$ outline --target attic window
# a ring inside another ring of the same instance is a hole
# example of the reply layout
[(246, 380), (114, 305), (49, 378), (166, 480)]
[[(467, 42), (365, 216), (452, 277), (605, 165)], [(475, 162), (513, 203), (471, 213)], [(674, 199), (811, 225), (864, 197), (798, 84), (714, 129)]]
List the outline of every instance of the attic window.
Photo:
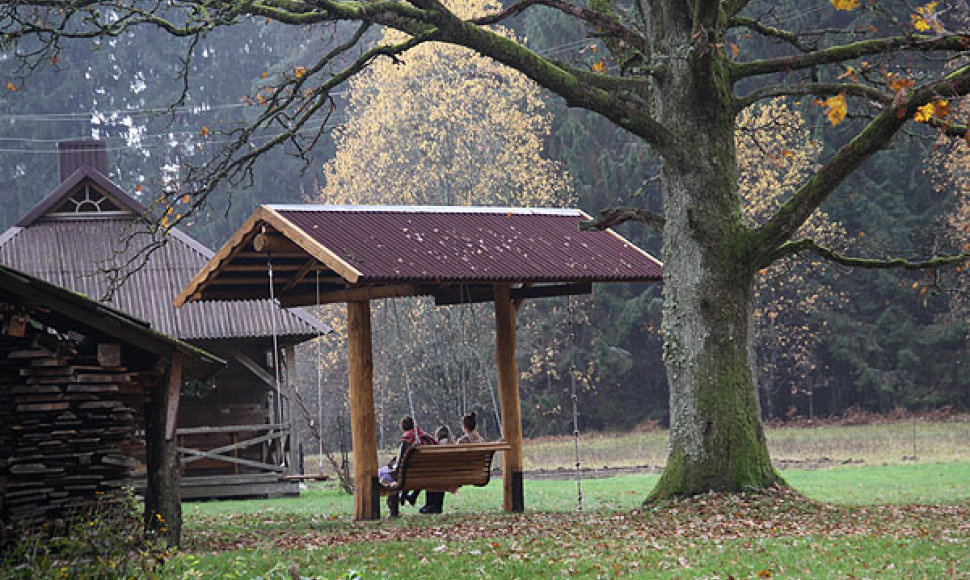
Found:
[(85, 184), (80, 187), (57, 208), (54, 213), (63, 214), (118, 212), (123, 211), (116, 203), (90, 184)]

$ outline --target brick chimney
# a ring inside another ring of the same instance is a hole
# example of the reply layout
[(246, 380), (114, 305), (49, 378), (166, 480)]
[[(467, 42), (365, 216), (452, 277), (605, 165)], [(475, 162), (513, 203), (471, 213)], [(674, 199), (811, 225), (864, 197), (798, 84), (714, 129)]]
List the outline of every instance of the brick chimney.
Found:
[(107, 154), (105, 142), (96, 140), (79, 140), (58, 142), (59, 158), (60, 181), (63, 182), (78, 169), (83, 166), (89, 166), (106, 176), (108, 172), (107, 167)]

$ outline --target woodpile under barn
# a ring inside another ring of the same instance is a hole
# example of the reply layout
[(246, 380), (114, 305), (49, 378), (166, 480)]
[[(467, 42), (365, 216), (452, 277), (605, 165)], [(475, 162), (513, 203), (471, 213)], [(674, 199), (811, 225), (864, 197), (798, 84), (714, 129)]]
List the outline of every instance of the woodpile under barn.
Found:
[[(8, 268), (0, 267), (0, 518), (5, 536), (21, 527), (62, 518), (105, 495), (132, 483), (132, 473), (147, 462), (150, 475), (145, 504), (156, 514), (158, 505), (178, 504), (178, 481), (152, 486), (151, 472), (160, 470), (149, 460), (152, 450), (174, 445), (174, 437), (166, 437), (165, 425), (151, 417), (175, 415), (170, 409), (178, 403), (169, 398), (173, 359), (178, 361), (178, 380), (181, 384), (181, 361), (187, 361), (186, 371), (202, 378), (220, 368), (223, 362), (199, 349), (157, 333), (146, 324), (96, 302)], [(177, 522), (180, 514), (166, 514)], [(160, 403), (166, 409), (152, 409)]]

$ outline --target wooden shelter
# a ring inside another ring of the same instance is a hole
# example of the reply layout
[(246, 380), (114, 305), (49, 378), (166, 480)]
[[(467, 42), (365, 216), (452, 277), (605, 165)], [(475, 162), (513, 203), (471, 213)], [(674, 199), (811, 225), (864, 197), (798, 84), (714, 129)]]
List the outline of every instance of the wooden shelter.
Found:
[(153, 331), (148, 324), (111, 308), (21, 272), (0, 266), (0, 547), (8, 526), (29, 525), (63, 517), (74, 509), (93, 502), (99, 493), (108, 493), (130, 483), (134, 467), (147, 460), (146, 518), (152, 524), (160, 514), (166, 525), (163, 534), (177, 544), (181, 519), (175, 434), (175, 419), (183, 375), (205, 380), (226, 363), (201, 349)]
[[(142, 266), (138, 254), (155, 241), (145, 227), (156, 219), (148, 210), (107, 178), (107, 154), (102, 141), (61, 142), (60, 185), (12, 228), (0, 235), (0, 262), (52, 283), (97, 299), (105, 295), (110, 282), (103, 269), (123, 266), (132, 259), (139, 267), (114, 293), (107, 305), (149, 322), (154, 329), (207, 350), (228, 361), (228, 366), (209, 380), (187, 382), (177, 418), (177, 434), (183, 471), (182, 498), (209, 498), (298, 494), (298, 482), (291, 478), (299, 470), (297, 417), (291, 383), (296, 345), (331, 330), (301, 309), (281, 310), (264, 297), (242, 302), (212, 302), (175, 310), (171, 299), (214, 254), (207, 248), (177, 228), (168, 231), (166, 244), (149, 255)], [(251, 276), (268, 284), (264, 265)]]
[(269, 263), (276, 272), (272, 293), (285, 306), (346, 302), (349, 346), (350, 395), (355, 485), (355, 519), (379, 519), (377, 443), (372, 383), (373, 367), (371, 337), (370, 299), (430, 295), (440, 304), (495, 301), (499, 403), (504, 437), (510, 448), (504, 456), (504, 508), (508, 511), (524, 510), (522, 479), (522, 435), (517, 368), (515, 358), (515, 317), (522, 299), (588, 293), (594, 282), (656, 282), (662, 279), (662, 264), (612, 231), (579, 232), (578, 223), (591, 218), (579, 210), (466, 207), (390, 207), (295, 205), (263, 205), (247, 220), (178, 296), (175, 305), (208, 300), (250, 300), (266, 296), (267, 287), (252, 280), (252, 268)]

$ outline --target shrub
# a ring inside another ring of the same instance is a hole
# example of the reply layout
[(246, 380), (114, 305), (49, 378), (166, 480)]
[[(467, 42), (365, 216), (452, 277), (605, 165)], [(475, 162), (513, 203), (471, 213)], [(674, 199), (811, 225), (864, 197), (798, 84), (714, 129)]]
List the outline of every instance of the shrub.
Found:
[(140, 504), (130, 489), (111, 494), (99, 494), (96, 500), (85, 507), (76, 509), (63, 518), (31, 526), (19, 526), (19, 537), (0, 548), (0, 579), (41, 578), (102, 579), (154, 578), (169, 554), (145, 536)]

